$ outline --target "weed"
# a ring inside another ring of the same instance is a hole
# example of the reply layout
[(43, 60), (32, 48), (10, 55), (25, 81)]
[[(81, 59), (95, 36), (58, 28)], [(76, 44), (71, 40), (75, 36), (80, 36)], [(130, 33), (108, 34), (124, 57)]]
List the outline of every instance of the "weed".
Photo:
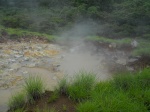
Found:
[(25, 108), (21, 108), (14, 111), (15, 112), (26, 112), (28, 111), (23, 109)]
[(56, 91), (55, 93), (54, 91), (48, 100), (48, 103), (51, 103), (55, 101), (59, 98), (59, 93)]
[(67, 111), (67, 106), (65, 105), (63, 105), (62, 110), (65, 112)]
[(13, 95), (10, 99), (8, 103), (8, 105), (10, 108), (10, 110), (16, 110), (21, 108), (24, 107), (25, 103), (25, 95), (22, 93), (18, 93), (14, 95)]
[(76, 101), (80, 101), (88, 98), (90, 94), (91, 90), (92, 90), (95, 83), (95, 74), (91, 73), (87, 73), (87, 72), (80, 71), (80, 72), (76, 74), (73, 82), (69, 87), (68, 85), (68, 93), (69, 97)]
[(37, 108), (36, 107), (35, 112), (57, 112), (55, 108), (49, 108), (51, 109), (47, 108), (41, 109)]
[(41, 79), (42, 78), (36, 77), (34, 77), (30, 76), (29, 78), (25, 80), (25, 86), (24, 86), (28, 96), (29, 100), (30, 101), (40, 98), (42, 93), (43, 93), (44, 87), (43, 83)]

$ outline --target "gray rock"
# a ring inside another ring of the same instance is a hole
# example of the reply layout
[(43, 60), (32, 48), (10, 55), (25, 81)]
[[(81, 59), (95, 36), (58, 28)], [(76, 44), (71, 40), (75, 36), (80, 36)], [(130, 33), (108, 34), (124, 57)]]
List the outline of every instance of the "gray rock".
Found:
[(127, 61), (130, 63), (132, 63), (138, 60), (137, 58), (132, 58)]
[(28, 64), (27, 67), (35, 67), (37, 65), (34, 63), (30, 63), (32, 64)]
[(24, 56), (22, 55), (16, 55), (13, 57), (18, 58), (20, 58)]
[(19, 63), (12, 63), (14, 64), (10, 65), (10, 68), (16, 70), (18, 70), (21, 66), (21, 64)]
[(119, 59), (115, 62), (118, 64), (125, 65), (127, 64), (127, 60), (125, 59)]

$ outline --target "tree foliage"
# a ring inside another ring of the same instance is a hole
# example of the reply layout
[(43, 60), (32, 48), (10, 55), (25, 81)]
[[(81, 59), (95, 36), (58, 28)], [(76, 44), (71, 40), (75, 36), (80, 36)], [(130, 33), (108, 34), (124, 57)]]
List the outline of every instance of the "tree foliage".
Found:
[(1, 13), (0, 20), (0, 24), (1, 24), (7, 27), (18, 28), (22, 28), (31, 30), (36, 31), (48, 33), (56, 33), (62, 31), (71, 25), (78, 21), (89, 20), (89, 19), (95, 21), (100, 25), (101, 25), (103, 31), (99, 32), (97, 32), (97, 34), (115, 37), (126, 36), (140, 36), (145, 37), (145, 35), (150, 35), (150, 0), (0, 0), (0, 10), (1, 8), (0, 15)]

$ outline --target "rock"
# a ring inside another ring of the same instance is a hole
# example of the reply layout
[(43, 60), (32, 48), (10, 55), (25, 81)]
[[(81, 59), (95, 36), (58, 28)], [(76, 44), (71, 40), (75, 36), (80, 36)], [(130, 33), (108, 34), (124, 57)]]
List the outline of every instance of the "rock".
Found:
[(16, 70), (18, 70), (21, 66), (21, 64), (17, 63), (12, 63), (14, 64), (10, 65), (10, 68)]
[(35, 67), (37, 65), (34, 63), (30, 63), (32, 64), (27, 65), (27, 67)]
[(109, 43), (109, 48), (116, 48), (117, 46), (117, 44), (115, 43), (111, 43), (110, 45)]
[(24, 57), (23, 60), (24, 61), (29, 61), (29, 58), (28, 57)]
[(24, 71), (22, 72), (23, 74), (24, 75), (28, 74), (28, 71)]
[(131, 43), (131, 45), (134, 49), (135, 48), (138, 46), (138, 42), (135, 40), (134, 39)]
[(126, 67), (128, 71), (134, 71), (134, 68), (130, 67), (126, 66), (128, 67)]
[(22, 55), (16, 55), (13, 57), (18, 58), (20, 58), (24, 56)]
[(118, 64), (125, 65), (127, 64), (127, 60), (125, 59), (119, 59), (115, 62)]
[(132, 58), (127, 61), (130, 63), (132, 63), (138, 60), (137, 58)]

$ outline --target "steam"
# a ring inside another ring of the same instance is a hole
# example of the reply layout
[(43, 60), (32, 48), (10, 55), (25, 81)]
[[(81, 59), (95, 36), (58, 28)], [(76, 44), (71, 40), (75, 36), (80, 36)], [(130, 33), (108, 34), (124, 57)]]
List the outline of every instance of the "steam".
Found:
[(61, 35), (61, 39), (58, 39), (57, 42), (62, 45), (66, 47), (66, 51), (63, 55), (63, 59), (64, 58), (60, 65), (60, 69), (66, 74), (68, 74), (69, 77), (71, 77), (77, 72), (81, 71), (81, 70), (95, 73), (100, 80), (105, 80), (109, 78), (110, 76), (108, 71), (106, 67), (101, 63), (105, 58), (105, 56), (101, 53), (96, 52), (96, 48), (94, 45), (90, 44), (85, 41), (86, 37), (90, 35), (96, 35), (97, 31), (97, 26), (96, 22), (92, 21), (84, 21), (84, 22), (77, 24), (75, 24), (72, 28)]

